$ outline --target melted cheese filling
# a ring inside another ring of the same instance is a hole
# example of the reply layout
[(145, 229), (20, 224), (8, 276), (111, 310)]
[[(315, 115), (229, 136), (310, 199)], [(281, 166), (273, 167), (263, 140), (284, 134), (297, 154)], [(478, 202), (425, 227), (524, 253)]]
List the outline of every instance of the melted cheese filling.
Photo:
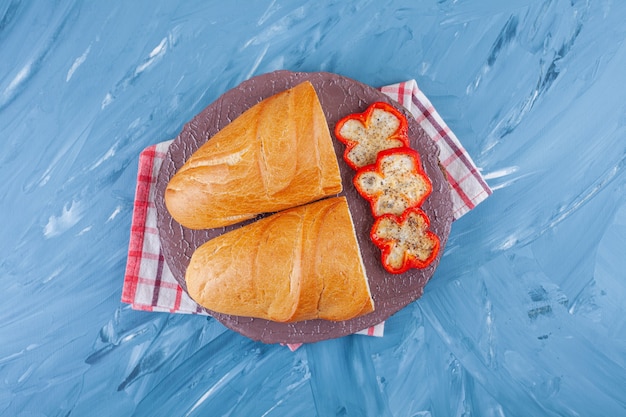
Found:
[(406, 258), (416, 258), (423, 261), (429, 258), (437, 243), (426, 237), (424, 233), (428, 227), (422, 217), (411, 212), (404, 223), (399, 224), (391, 219), (385, 218), (379, 222), (375, 234), (379, 238), (393, 243), (385, 262), (395, 269), (400, 269), (404, 263)]
[(367, 127), (359, 121), (354, 119), (346, 121), (339, 132), (342, 136), (352, 141), (357, 142), (357, 145), (348, 152), (348, 158), (358, 167), (372, 164), (376, 161), (376, 157), (379, 152), (383, 150), (403, 146), (402, 141), (394, 139), (390, 140), (389, 137), (395, 133), (400, 125), (400, 120), (393, 114), (380, 109), (375, 109), (372, 113)]
[(378, 216), (388, 213), (398, 215), (402, 214), (406, 209), (413, 206), (424, 197), (428, 190), (428, 185), (424, 177), (416, 173), (417, 169), (415, 159), (409, 155), (401, 154), (386, 155), (382, 160), (380, 172), (367, 171), (357, 177), (357, 182), (362, 192), (374, 199), (374, 214)]

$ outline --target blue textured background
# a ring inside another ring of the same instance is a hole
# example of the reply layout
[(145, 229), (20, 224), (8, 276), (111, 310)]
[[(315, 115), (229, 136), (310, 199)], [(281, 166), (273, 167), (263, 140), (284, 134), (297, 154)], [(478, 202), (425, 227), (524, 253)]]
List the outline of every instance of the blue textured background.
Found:
[[(284, 1), (173, 1), (59, 2), (0, 0), (0, 253), (0, 416), (183, 416), (624, 416), (626, 412), (626, 2), (614, 0), (343, 1), (294, 2)], [(495, 193), (478, 208), (455, 223), (443, 261), (424, 296), (387, 321), (385, 338), (354, 336), (305, 346), (294, 353), (283, 347), (257, 344), (203, 317), (137, 312), (120, 303), (139, 153), (145, 146), (174, 137), (185, 122), (225, 91), (251, 76), (278, 69), (336, 72), (376, 86), (414, 78), (473, 156)]]

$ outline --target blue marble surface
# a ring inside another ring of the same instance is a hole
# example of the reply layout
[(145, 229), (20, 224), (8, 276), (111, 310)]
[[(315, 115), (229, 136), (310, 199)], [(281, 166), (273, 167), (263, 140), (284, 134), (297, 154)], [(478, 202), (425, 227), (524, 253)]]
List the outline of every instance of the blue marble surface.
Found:
[[(60, 2), (5, 0), (0, 2), (0, 198), (2, 210), (0, 240), (0, 416), (413, 416), (625, 416), (626, 408), (626, 2), (612, 0), (454, 0), (319, 2), (259, 1), (166, 1)], [(422, 298), (389, 319), (384, 338), (353, 336), (307, 345), (293, 353), (283, 347), (253, 342), (204, 317), (137, 312), (120, 302), (139, 153), (145, 146), (174, 137), (183, 124), (225, 91), (251, 76), (279, 69), (335, 72), (377, 86), (414, 78), (469, 151), (495, 193), (454, 225), (442, 263)]]

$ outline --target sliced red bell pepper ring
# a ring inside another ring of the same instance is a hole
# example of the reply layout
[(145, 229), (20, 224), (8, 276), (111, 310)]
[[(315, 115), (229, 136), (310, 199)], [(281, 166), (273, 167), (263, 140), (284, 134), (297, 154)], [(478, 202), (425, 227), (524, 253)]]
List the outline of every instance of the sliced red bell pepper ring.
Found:
[(427, 215), (419, 208), (413, 207), (408, 209), (400, 216), (387, 214), (377, 218), (371, 230), (370, 236), (373, 242), (382, 252), (382, 266), (389, 272), (393, 274), (399, 274), (413, 268), (425, 268), (433, 262), (439, 253), (440, 241), (437, 235), (428, 229), (430, 225), (430, 221)]
[(380, 152), (374, 164), (363, 167), (358, 170), (353, 179), (354, 186), (361, 196), (369, 202), (373, 216), (378, 217), (384, 214), (394, 214), (399, 216), (407, 209), (411, 207), (420, 207), (424, 201), (432, 193), (432, 183), (422, 167), (420, 154), (412, 148), (402, 147), (389, 149)]
[(361, 167), (374, 163), (379, 152), (386, 149), (409, 146), (408, 125), (405, 115), (389, 104), (384, 102), (374, 102), (364, 112), (351, 114), (341, 119), (336, 125), (334, 130), (336, 138), (347, 146), (346, 147), (343, 157), (347, 164), (355, 170)]

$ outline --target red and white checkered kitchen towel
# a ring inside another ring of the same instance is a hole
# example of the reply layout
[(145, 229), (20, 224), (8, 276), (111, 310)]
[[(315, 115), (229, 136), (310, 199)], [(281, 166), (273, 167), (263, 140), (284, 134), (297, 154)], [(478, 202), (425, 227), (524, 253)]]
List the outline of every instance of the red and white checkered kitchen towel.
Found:
[[(158, 232), (156, 208), (154, 203), (156, 179), (171, 140), (147, 147), (139, 156), (139, 167), (127, 262), (122, 297), (122, 301), (131, 305), (132, 309), (176, 313), (207, 314), (182, 289), (176, 281), (163, 258)], [(491, 194), (491, 190), (482, 177), (472, 160), (456, 137), (436, 111), (428, 99), (419, 89), (415, 80), (382, 87), (381, 91), (407, 108), (430, 137), (440, 147), (440, 160), (452, 188), (453, 215), (455, 220), (472, 209)], [(358, 333), (375, 336), (383, 336), (384, 322)], [(290, 346), (293, 350), (298, 346)]]

